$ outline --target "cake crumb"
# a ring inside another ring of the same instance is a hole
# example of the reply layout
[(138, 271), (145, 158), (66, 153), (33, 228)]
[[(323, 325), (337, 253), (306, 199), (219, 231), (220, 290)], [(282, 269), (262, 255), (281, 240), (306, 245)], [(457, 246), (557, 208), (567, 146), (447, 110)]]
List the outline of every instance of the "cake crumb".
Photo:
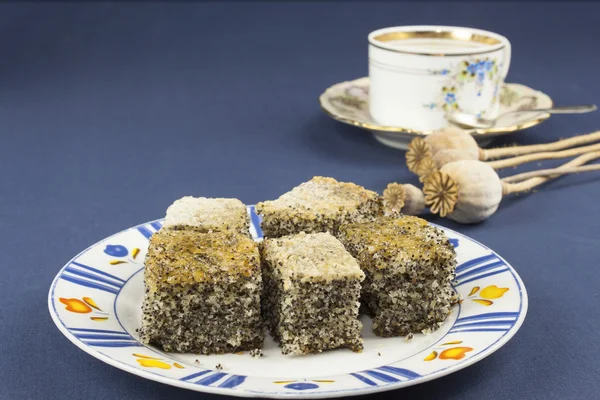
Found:
[(255, 358), (258, 358), (263, 356), (262, 349), (258, 348), (257, 348), (250, 351), (250, 355)]
[(456, 292), (451, 298), (451, 304), (453, 305), (457, 304), (461, 304), (462, 302), (462, 298)]
[(376, 353), (379, 355), (377, 356), (381, 356), (381, 353), (380, 352)]
[(202, 365), (201, 364), (199, 360), (197, 358), (195, 361), (195, 365), (198, 366)]
[(223, 370), (223, 367), (220, 363), (216, 365), (215, 368), (218, 370)]
[(414, 338), (414, 334), (412, 333), (410, 333), (406, 336), (405, 340), (408, 342), (412, 341)]

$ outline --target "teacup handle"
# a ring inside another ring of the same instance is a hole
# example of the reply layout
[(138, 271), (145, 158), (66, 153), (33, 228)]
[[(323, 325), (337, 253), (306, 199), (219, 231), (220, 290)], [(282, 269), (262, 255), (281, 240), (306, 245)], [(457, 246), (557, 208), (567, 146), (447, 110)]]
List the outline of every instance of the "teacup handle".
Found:
[(510, 65), (511, 57), (511, 45), (509, 41), (505, 39), (504, 42), (504, 46), (503, 75), (503, 79), (506, 79), (507, 73), (508, 75)]

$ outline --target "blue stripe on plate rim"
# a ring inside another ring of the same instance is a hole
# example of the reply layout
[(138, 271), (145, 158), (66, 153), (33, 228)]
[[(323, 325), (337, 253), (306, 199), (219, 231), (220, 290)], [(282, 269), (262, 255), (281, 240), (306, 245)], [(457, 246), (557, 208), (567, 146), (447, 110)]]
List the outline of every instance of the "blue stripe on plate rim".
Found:
[[(61, 269), (52, 282), (48, 295), (48, 305), (51, 316), (60, 331), (75, 345), (90, 355), (127, 372), (173, 386), (210, 393), (231, 395), (245, 397), (289, 398), (340, 397), (347, 395), (359, 395), (385, 391), (417, 384), (441, 377), (469, 366), (490, 355), (504, 345), (518, 331), (526, 316), (528, 305), (527, 293), (522, 281), (510, 264), (488, 247), (473, 239), (453, 230), (429, 223), (488, 250), (491, 254), (464, 262), (456, 268), (461, 272), (478, 264), (482, 264), (497, 258), (508, 268), (497, 273), (509, 272), (517, 285), (520, 302), (516, 317), (509, 329), (499, 329), (505, 332), (492, 343), (477, 353), (454, 364), (422, 376), (407, 369), (408, 379), (398, 379), (378, 371), (370, 370), (342, 374), (342, 376), (350, 376), (363, 385), (347, 389), (304, 392), (271, 392), (246, 389), (242, 390), (238, 387), (252, 377), (232, 374), (226, 374), (218, 377), (228, 376), (221, 385), (205, 386), (185, 380), (185, 377), (178, 379), (164, 376), (158, 372), (144, 370), (113, 358), (87, 343), (77, 338), (75, 331), (82, 331), (82, 328), (68, 328), (59, 315), (53, 300), (56, 287), (66, 268), (91, 249), (125, 232), (136, 230), (146, 237), (149, 226), (155, 230), (162, 225), (163, 219), (157, 219), (120, 231), (93, 244), (75, 256)], [(116, 319), (124, 333), (128, 335), (124, 341), (132, 340), (136, 342), (132, 347), (140, 346), (159, 354), (165, 354), (165, 358), (169, 358), (167, 354), (138, 342), (128, 334), (118, 317), (116, 307), (117, 299), (122, 287), (134, 276), (143, 270), (143, 267), (133, 272), (124, 282), (115, 294), (113, 310)], [(428, 348), (433, 348), (456, 329), (460, 328), (460, 323), (475, 316), (460, 318), (460, 306), (457, 318), (447, 334)], [(401, 369), (392, 365), (412, 356), (375, 368), (386, 372), (386, 368)], [(256, 224), (259, 220), (252, 205), (247, 207), (250, 211), (252, 225)], [(484, 278), (495, 273), (486, 274), (458, 283), (458, 285)], [(198, 376), (217, 371), (208, 369), (196, 373)], [(457, 332), (479, 332), (478, 328)], [(372, 376), (387, 377), (381, 382)], [(225, 384), (227, 381), (234, 381), (233, 385)], [(259, 226), (257, 231), (262, 233)]]

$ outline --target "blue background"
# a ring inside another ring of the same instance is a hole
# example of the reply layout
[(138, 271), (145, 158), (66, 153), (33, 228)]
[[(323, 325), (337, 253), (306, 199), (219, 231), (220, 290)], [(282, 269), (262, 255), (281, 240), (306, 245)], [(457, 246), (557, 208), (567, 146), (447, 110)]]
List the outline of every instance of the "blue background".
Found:
[[(124, 228), (163, 216), (167, 206), (182, 195), (237, 197), (249, 204), (275, 197), (315, 175), (331, 176), (381, 191), (389, 181), (416, 182), (405, 168), (403, 153), (380, 145), (366, 132), (332, 121), (319, 110), (318, 97), (330, 84), (367, 75), (367, 33), (380, 27), (409, 24), (449, 24), (479, 27), (504, 34), (513, 42), (513, 59), (508, 81), (523, 83), (550, 94), (557, 104), (597, 103), (600, 89), (598, 43), (600, 6), (593, 3), (316, 3), (226, 3), (214, 4), (162, 3), (4, 4), (0, 6), (0, 238), (2, 248), (0, 290), (0, 399), (69, 399), (73, 398), (180, 399), (216, 398), (144, 380), (97, 361), (68, 342), (53, 325), (47, 311), (46, 296), (52, 278), (66, 261), (89, 245)], [(500, 351), (467, 369), (438, 380), (371, 398), (488, 399), (544, 399), (597, 398), (600, 390), (599, 283), (598, 259), (600, 176), (592, 173), (562, 178), (530, 194), (505, 199), (496, 215), (477, 226), (460, 226), (446, 220), (431, 219), (485, 243), (511, 262), (521, 275), (530, 294), (529, 314), (520, 332)], [(576, 116), (556, 116), (539, 126), (511, 136), (507, 142), (536, 143), (600, 129), (599, 113)]]

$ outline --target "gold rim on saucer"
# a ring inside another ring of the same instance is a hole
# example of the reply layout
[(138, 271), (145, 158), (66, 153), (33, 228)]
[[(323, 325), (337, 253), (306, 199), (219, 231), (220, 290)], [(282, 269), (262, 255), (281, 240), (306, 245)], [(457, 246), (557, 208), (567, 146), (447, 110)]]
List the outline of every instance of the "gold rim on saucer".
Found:
[[(330, 87), (319, 97), (320, 105), (324, 112), (337, 121), (372, 131), (405, 134), (419, 136), (433, 133), (433, 131), (419, 130), (401, 127), (380, 125), (373, 121), (368, 110), (369, 101), (368, 97), (369, 83), (368, 76), (351, 81), (341, 82)], [(512, 83), (506, 83), (503, 87), (500, 96), (500, 109), (499, 114), (513, 110), (523, 110), (546, 107), (550, 108), (554, 105), (552, 99), (546, 94), (523, 85)], [(539, 124), (550, 117), (549, 113), (540, 112), (535, 118), (531, 118), (518, 123), (482, 129), (464, 130), (479, 137), (484, 135), (490, 137), (505, 133), (509, 133), (525, 129)]]

